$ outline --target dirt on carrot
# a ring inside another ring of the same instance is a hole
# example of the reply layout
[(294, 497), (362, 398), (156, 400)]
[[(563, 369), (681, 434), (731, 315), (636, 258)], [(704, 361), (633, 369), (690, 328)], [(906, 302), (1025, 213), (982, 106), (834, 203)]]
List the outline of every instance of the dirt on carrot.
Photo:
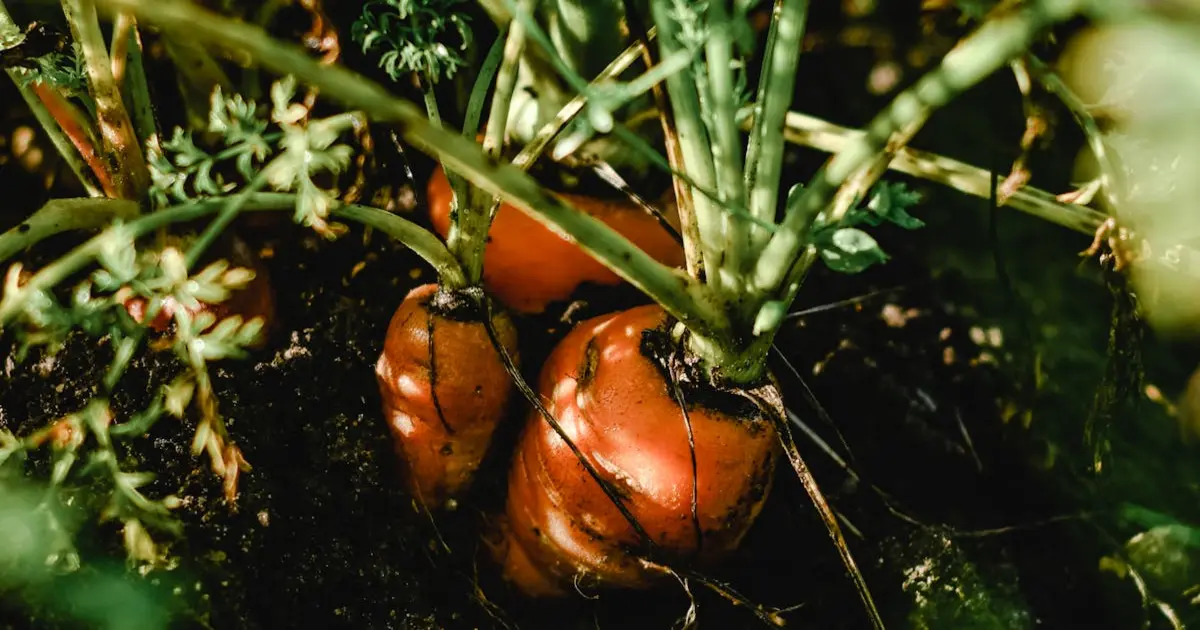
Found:
[[(441, 290), (438, 284), (425, 284), (410, 291), (391, 319), (376, 370), (385, 418), (405, 466), (407, 487), (414, 498), (432, 510), (439, 508), (466, 488), (486, 454), (494, 432), (507, 411), (513, 385), (490, 338), (475, 301)], [(517, 353), (517, 333), (507, 314), (495, 313), (492, 322), (505, 349), (515, 357)]]
[(656, 562), (704, 564), (736, 548), (761, 510), (770, 489), (778, 453), (777, 435), (767, 415), (783, 412), (774, 387), (743, 394), (705, 390), (679, 377), (680, 358), (662, 350), (676, 347), (667, 336), (668, 315), (654, 304), (598, 317), (580, 324), (559, 343), (543, 366), (538, 393), (548, 403), (546, 407), (593, 470), (586, 468), (564, 439), (537, 410), (531, 413), (517, 446), (510, 473), (503, 539), (494, 546), (507, 579), (530, 596), (558, 595), (580, 585), (637, 588), (654, 584), (663, 573), (648, 568), (635, 550), (648, 547)]

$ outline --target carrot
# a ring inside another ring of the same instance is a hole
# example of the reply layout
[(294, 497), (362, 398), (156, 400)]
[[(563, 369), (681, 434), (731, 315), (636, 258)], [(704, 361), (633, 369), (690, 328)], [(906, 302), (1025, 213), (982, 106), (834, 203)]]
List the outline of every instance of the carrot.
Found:
[[(438, 284), (428, 284), (412, 289), (392, 317), (376, 370), (385, 418), (396, 442), (396, 450), (405, 464), (405, 479), (410, 493), (425, 507), (435, 508), (444, 504), (466, 488), (487, 451), (493, 432), (506, 412), (513, 385), (487, 331), (476, 301), (442, 289)], [(508, 316), (499, 311), (491, 320), (502, 345), (512, 356), (516, 356), (516, 330)]]
[[(510, 471), (502, 538), (492, 546), (508, 581), (530, 596), (562, 595), (589, 581), (598, 586), (637, 588), (654, 584), (663, 574), (641, 562), (640, 546), (660, 555), (652, 560), (692, 564), (712, 561), (736, 548), (758, 515), (770, 491), (779, 448), (772, 417), (783, 413), (779, 394), (772, 385), (741, 393), (694, 385), (683, 374), (668, 328), (671, 320), (658, 305), (647, 305), (581, 322), (554, 348), (541, 373), (538, 393), (564, 433), (581, 453), (578, 457), (550, 423), (535, 410), (520, 436)], [(579, 459), (586, 460), (609, 488), (602, 487)], [(610, 496), (620, 499), (628, 515), (622, 514)]]
[[(541, 313), (550, 303), (566, 300), (583, 282), (617, 286), (621, 281), (619, 276), (571, 242), (553, 232), (540, 222), (508, 204), (501, 204), (492, 222), (484, 255), (483, 285), (502, 303), (518, 313)], [(659, 222), (631, 201), (602, 199), (576, 194), (562, 194), (562, 198), (572, 206), (601, 220), (664, 264), (680, 267), (684, 261), (682, 247)], [(427, 194), (431, 221), (436, 231), (445, 239), (449, 231), (453, 193), (444, 171), (438, 166), (429, 181)], [(678, 228), (673, 202), (667, 204), (667, 218)]]
[[(259, 257), (255, 255), (244, 241), (234, 236), (230, 258), (231, 265), (251, 269), (255, 276), (244, 288), (232, 292), (229, 298), (223, 302), (215, 304), (200, 302), (188, 309), (193, 317), (203, 312), (212, 313), (215, 317), (214, 323), (232, 315), (240, 315), (246, 322), (257, 317), (263, 321), (263, 332), (253, 347), (264, 347), (276, 319), (275, 297), (268, 270)], [(168, 331), (174, 320), (174, 311), (181, 306), (172, 298), (167, 298), (153, 320), (147, 325), (150, 329), (160, 333)], [(133, 319), (140, 323), (144, 320), (148, 301), (140, 296), (127, 299), (124, 306)]]

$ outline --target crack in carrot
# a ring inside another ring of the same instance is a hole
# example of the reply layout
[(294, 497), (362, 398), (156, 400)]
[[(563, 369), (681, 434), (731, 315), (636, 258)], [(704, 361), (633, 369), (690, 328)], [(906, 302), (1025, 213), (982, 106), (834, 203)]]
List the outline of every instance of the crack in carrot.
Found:
[(499, 353), (506, 370), (522, 394), (547, 422), (555, 433), (562, 439), (588, 474), (599, 486), (651, 553), (659, 548), (637, 519), (626, 506), (610, 483), (601, 476), (598, 471), (569, 436), (524, 379), (508, 352), (499, 341), (499, 336), (492, 323), (492, 308), (490, 300), (484, 298), (482, 306), (485, 311), (484, 325), (494, 347)]

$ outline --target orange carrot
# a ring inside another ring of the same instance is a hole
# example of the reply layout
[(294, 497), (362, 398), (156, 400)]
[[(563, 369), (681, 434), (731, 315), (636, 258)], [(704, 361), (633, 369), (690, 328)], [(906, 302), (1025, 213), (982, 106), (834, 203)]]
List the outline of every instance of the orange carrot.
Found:
[[(584, 282), (615, 286), (621, 282), (620, 277), (572, 243), (558, 235), (520, 210), (507, 204), (501, 204), (492, 223), (484, 256), (484, 287), (501, 302), (513, 310), (526, 313), (540, 313), (553, 302), (566, 300)], [(665, 265), (682, 266), (684, 261), (682, 247), (658, 221), (632, 202), (597, 198), (574, 194), (562, 194), (562, 198), (572, 206), (601, 220)], [(427, 194), (431, 221), (436, 231), (445, 239), (449, 231), (453, 193), (444, 171), (439, 166), (429, 181)], [(666, 214), (670, 222), (678, 229), (673, 204), (667, 204)]]
[[(773, 419), (783, 412), (778, 391), (770, 384), (745, 393), (697, 387), (680, 377), (683, 364), (670, 337), (668, 316), (658, 305), (648, 305), (582, 322), (558, 344), (543, 367), (538, 392), (548, 411), (580, 453), (579, 457), (538, 410), (531, 415), (518, 442), (510, 474), (502, 539), (494, 547), (506, 578), (529, 596), (562, 595), (584, 585), (638, 588), (653, 584), (662, 574), (645, 566), (633, 549), (649, 547), (655, 562), (709, 562), (736, 548), (756, 518), (769, 493), (779, 450)], [(619, 498), (627, 514), (618, 509), (612, 498)], [(579, 459), (589, 462), (595, 477)]]
[[(406, 483), (411, 494), (430, 510), (440, 507), (466, 488), (487, 451), (493, 433), (507, 409), (513, 386), (474, 301), (444, 291), (434, 283), (412, 289), (392, 317), (376, 370), (385, 417), (396, 443), (396, 448), (406, 466)], [(498, 312), (492, 320), (502, 346), (516, 357), (516, 330), (508, 316)]]

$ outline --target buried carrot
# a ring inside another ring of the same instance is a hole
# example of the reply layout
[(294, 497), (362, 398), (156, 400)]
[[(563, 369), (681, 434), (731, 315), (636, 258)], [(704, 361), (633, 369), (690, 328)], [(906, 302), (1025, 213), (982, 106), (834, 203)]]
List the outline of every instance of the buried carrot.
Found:
[(655, 304), (595, 318), (579, 325), (558, 344), (543, 367), (538, 392), (561, 434), (536, 411), (530, 416), (518, 443), (510, 472), (503, 538), (492, 547), (508, 580), (531, 597), (562, 595), (581, 585), (639, 588), (654, 584), (665, 576), (637, 550), (651, 549), (655, 560), (694, 566), (715, 560), (736, 548), (757, 517), (769, 493), (779, 450), (774, 417), (783, 413), (778, 391), (769, 385), (737, 393), (697, 384), (670, 338), (670, 317)]
[[(484, 256), (483, 282), (485, 287), (502, 303), (517, 312), (540, 313), (551, 303), (567, 300), (578, 287), (585, 283), (616, 285), (622, 282), (618, 275), (587, 254), (575, 244), (554, 233), (540, 222), (508, 204), (501, 204), (492, 220)], [(658, 220), (631, 201), (602, 199), (578, 194), (562, 194), (562, 198), (570, 205), (604, 222), (662, 263), (680, 267), (684, 261), (682, 245)], [(427, 191), (431, 223), (438, 233), (446, 237), (450, 228), (453, 193), (444, 171), (439, 167), (430, 178)], [(678, 219), (671, 202), (663, 213), (674, 228), (678, 230)]]
[[(175, 310), (185, 308), (193, 318), (203, 312), (214, 314), (214, 325), (229, 316), (238, 315), (246, 322), (257, 318), (263, 322), (262, 332), (250, 347), (257, 348), (264, 347), (276, 322), (276, 310), (274, 289), (267, 269), (261, 258), (256, 255), (245, 241), (235, 236), (229, 242), (229, 259), (233, 267), (248, 269), (254, 275), (245, 286), (232, 291), (228, 299), (218, 303), (210, 303), (199, 301), (189, 305), (181, 305), (173, 298), (168, 297), (151, 320), (145, 326), (158, 333), (166, 332), (174, 323)], [(145, 297), (135, 296), (125, 301), (125, 309), (135, 321), (142, 323), (146, 319), (148, 302)]]
[[(395, 439), (396, 449), (405, 464), (405, 480), (410, 494), (430, 510), (441, 506), (466, 488), (487, 451), (493, 433), (507, 409), (513, 386), (483, 323), (482, 309), (463, 292), (450, 292), (433, 283), (417, 287), (409, 293), (391, 319), (376, 371), (386, 422)], [(516, 330), (507, 315), (498, 312), (490, 320), (507, 352), (516, 354)]]

